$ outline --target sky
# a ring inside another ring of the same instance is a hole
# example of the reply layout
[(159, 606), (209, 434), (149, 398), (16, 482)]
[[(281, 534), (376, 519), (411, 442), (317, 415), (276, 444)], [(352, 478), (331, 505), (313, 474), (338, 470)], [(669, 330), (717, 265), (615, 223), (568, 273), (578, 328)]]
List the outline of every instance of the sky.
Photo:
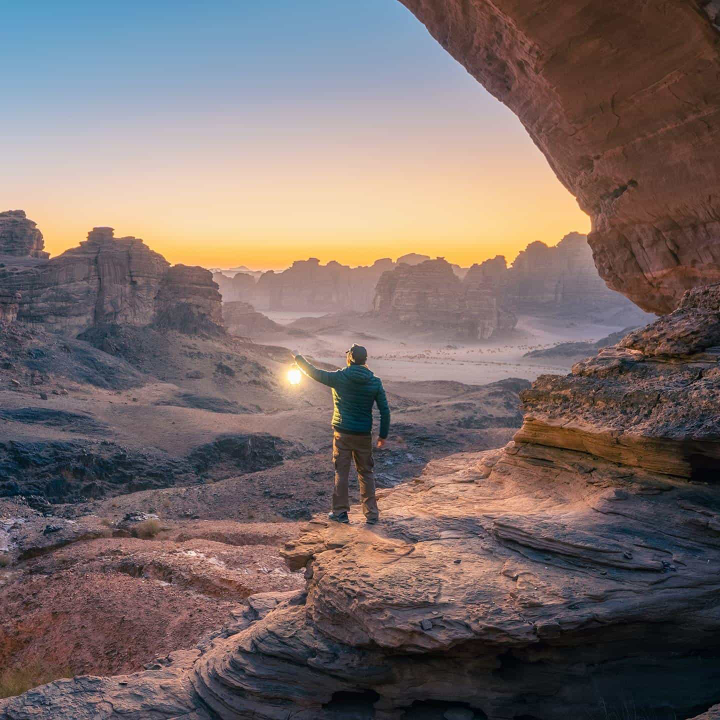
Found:
[(532, 240), (555, 244), (570, 230), (589, 231), (589, 220), (558, 180), (515, 116), (492, 97), (430, 37), (425, 28), (397, 0), (125, 0), (111, 3), (94, 0), (0, 0), (0, 79), (2, 83), (0, 209), (23, 209), (38, 225), (53, 256), (79, 243), (93, 226), (114, 226), (117, 236), (135, 235), (174, 263), (278, 269), (310, 256), (357, 265), (414, 251), (466, 265), (503, 253), (510, 260)]

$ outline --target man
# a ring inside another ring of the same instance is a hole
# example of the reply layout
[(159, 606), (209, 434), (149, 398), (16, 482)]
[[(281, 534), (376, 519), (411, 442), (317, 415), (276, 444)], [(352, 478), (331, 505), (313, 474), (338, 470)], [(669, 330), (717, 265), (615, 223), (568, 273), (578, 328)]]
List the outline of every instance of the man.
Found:
[(357, 469), (364, 516), (368, 524), (376, 524), (379, 516), (375, 493), (374, 466), (371, 431), (373, 422), (372, 411), (374, 403), (379, 407), (381, 419), (377, 448), (383, 447), (389, 432), (390, 412), (382, 382), (367, 367), (367, 349), (354, 343), (347, 353), (347, 368), (331, 372), (316, 368), (300, 355), (295, 356), (296, 365), (309, 377), (332, 388), (334, 407), (332, 426), (334, 430), (333, 457), (335, 472), (335, 484), (332, 503), (332, 511), (328, 516), (330, 520), (348, 524), (349, 498), (348, 478), (352, 458)]

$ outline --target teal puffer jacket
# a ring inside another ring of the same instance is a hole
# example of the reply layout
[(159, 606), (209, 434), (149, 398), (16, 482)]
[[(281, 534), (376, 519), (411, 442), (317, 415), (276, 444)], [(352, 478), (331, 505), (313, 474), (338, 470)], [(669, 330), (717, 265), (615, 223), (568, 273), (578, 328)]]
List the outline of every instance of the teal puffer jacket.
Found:
[(377, 404), (381, 417), (379, 437), (384, 439), (388, 436), (390, 424), (390, 412), (382, 381), (373, 374), (366, 366), (352, 365), (344, 369), (331, 372), (316, 368), (299, 354), (295, 359), (299, 368), (309, 377), (332, 388), (334, 407), (332, 426), (337, 430), (357, 434), (368, 434), (372, 432), (373, 417), (372, 413), (373, 405)]

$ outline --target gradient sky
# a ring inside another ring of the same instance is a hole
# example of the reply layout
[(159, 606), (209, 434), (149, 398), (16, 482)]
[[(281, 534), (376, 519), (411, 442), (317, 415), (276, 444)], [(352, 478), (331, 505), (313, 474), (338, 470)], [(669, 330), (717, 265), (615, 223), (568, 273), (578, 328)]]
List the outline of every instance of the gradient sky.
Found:
[(590, 222), (559, 182), (514, 115), (494, 99), (445, 53), (415, 18), (395, 0), (126, 0), (114, 2), (68, 0), (0, 0), (0, 76), (2, 80), (2, 172), (0, 176), (0, 209), (23, 208), (45, 234), (47, 248), (53, 255), (78, 244), (94, 225), (113, 225), (117, 234), (138, 236), (172, 262), (277, 269), (308, 255), (355, 265), (412, 251), (435, 255), (466, 265), (501, 253), (511, 258), (534, 239), (554, 244), (569, 230), (588, 231)]

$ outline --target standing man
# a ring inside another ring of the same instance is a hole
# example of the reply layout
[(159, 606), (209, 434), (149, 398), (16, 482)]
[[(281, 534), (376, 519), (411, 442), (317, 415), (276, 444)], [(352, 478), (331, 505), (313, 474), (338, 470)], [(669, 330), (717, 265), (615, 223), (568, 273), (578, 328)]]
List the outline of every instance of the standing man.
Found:
[(377, 448), (383, 448), (389, 432), (390, 412), (382, 382), (367, 367), (367, 349), (354, 343), (346, 353), (347, 367), (333, 372), (324, 371), (313, 366), (301, 355), (294, 356), (297, 366), (309, 377), (332, 388), (334, 407), (332, 426), (334, 430), (333, 457), (335, 472), (335, 483), (330, 520), (348, 524), (349, 498), (348, 478), (352, 458), (357, 469), (364, 516), (368, 524), (376, 524), (379, 516), (375, 493), (374, 466), (372, 442), (373, 405), (377, 404), (381, 418)]

